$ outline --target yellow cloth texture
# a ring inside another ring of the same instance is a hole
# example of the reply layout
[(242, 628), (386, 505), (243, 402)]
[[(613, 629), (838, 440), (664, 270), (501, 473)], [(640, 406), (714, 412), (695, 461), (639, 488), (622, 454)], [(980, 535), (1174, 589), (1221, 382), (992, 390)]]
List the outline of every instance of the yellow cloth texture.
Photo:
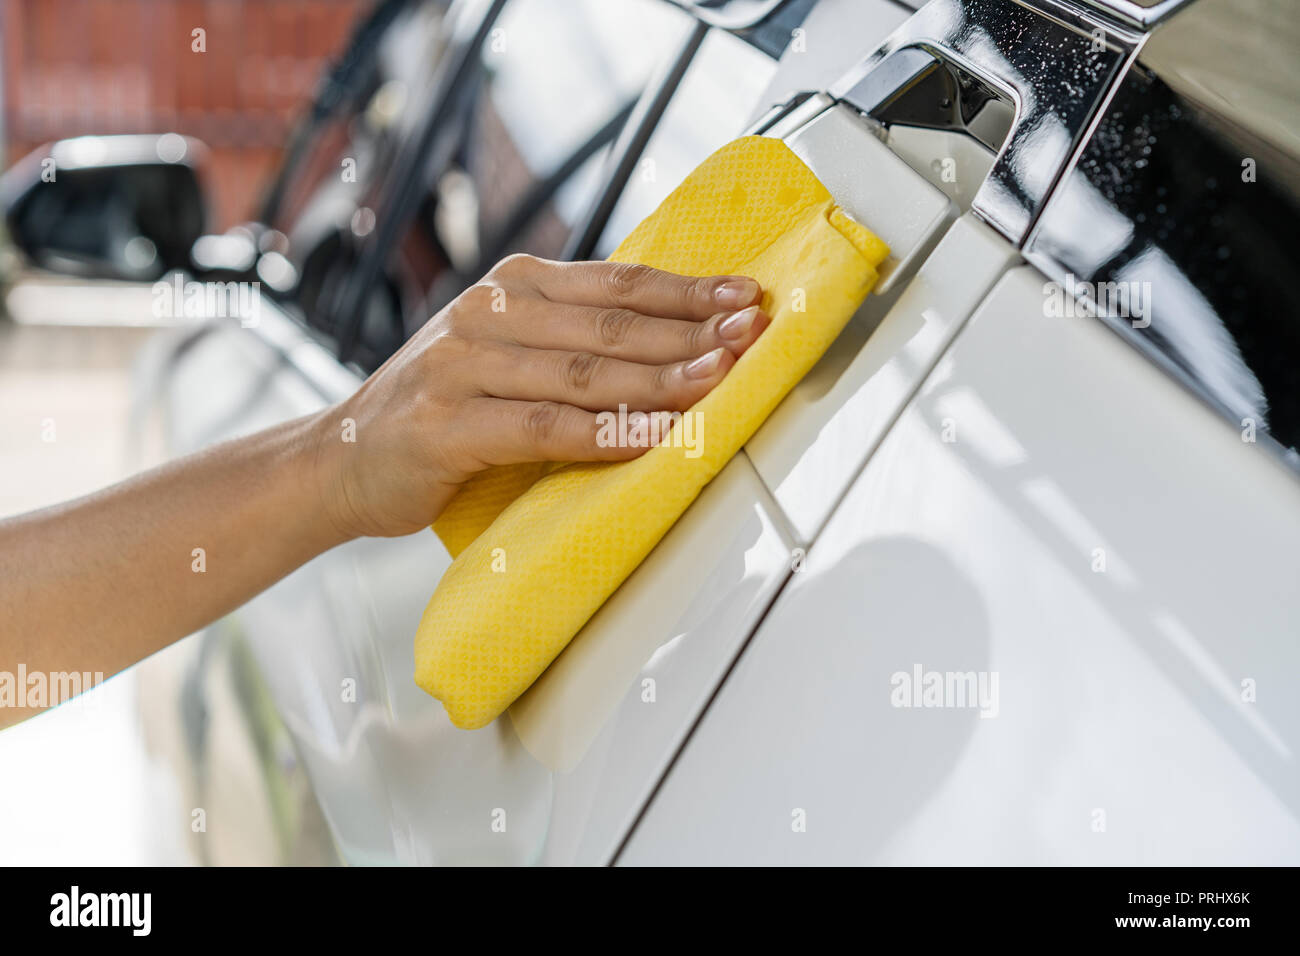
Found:
[(773, 320), (722, 381), (690, 410), (696, 418), (698, 458), (671, 437), (634, 460), (616, 463), (532, 464), (490, 469), (465, 484), (433, 527), (454, 558), (429, 601), (415, 639), (416, 682), (444, 705), (453, 724), (466, 730), (486, 726), (527, 690), (597, 610), (645, 558), (707, 484), (740, 449), (837, 336), (871, 288), (889, 248), (841, 210), (811, 170), (780, 140), (750, 135), (724, 146), (702, 163), (620, 245), (610, 260), (639, 263), (685, 275), (748, 275), (763, 286), (762, 306)]

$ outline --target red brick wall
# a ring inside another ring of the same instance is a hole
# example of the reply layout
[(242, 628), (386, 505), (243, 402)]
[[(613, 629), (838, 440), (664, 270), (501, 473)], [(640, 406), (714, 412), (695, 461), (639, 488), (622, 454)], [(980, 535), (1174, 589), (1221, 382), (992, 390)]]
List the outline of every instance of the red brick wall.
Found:
[[(0, 0), (4, 93), (5, 166), (47, 141), (78, 134), (176, 131), (203, 139), (211, 149), (207, 184), (215, 227), (220, 229), (249, 217), (276, 162), (292, 122), (309, 98), (324, 67), (343, 48), (354, 20), (370, 6), (368, 0)], [(206, 53), (193, 52), (193, 29), (205, 29)]]

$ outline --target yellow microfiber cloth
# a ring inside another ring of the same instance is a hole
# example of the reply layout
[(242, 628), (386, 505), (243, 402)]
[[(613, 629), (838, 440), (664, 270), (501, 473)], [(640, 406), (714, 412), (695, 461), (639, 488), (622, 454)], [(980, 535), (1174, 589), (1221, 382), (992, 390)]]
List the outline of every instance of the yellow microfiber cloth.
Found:
[(773, 321), (716, 387), (690, 410), (699, 424), (693, 456), (672, 436), (637, 459), (618, 463), (533, 464), (490, 469), (465, 484), (433, 527), (454, 558), (426, 608), (415, 639), (416, 682), (444, 705), (454, 725), (469, 729), (487, 726), (524, 692), (649, 553), (711, 479), (731, 459), (835, 339), (877, 279), (877, 267), (889, 253), (883, 242), (844, 213), (806, 165), (781, 140), (752, 136), (734, 141), (707, 158), (609, 257), (694, 276), (732, 274), (753, 276), (763, 287), (762, 305)]

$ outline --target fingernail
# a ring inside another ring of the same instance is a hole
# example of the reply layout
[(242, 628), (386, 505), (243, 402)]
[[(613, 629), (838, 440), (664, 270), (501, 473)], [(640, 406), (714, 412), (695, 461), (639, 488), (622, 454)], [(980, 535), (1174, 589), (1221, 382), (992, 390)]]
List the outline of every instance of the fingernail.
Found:
[(752, 306), (733, 314), (720, 323), (717, 330), (723, 338), (731, 340), (740, 340), (748, 333), (753, 324), (758, 312), (757, 306)]
[(697, 359), (685, 366), (684, 373), (688, 379), (705, 379), (713, 376), (718, 368), (724, 349), (718, 348)]
[(718, 304), (725, 308), (740, 308), (748, 305), (753, 302), (759, 291), (758, 283), (751, 279), (744, 278), (726, 280), (715, 292), (715, 298)]

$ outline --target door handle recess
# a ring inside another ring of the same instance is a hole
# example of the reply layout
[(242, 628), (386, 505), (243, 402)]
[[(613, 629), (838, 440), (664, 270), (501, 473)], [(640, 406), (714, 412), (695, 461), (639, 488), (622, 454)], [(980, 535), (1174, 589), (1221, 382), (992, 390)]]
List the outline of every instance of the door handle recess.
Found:
[(1045, 0), (932, 0), (830, 89), (832, 96), (882, 124), (898, 123), (962, 130), (999, 152), (992, 168), (978, 190), (971, 209), (1016, 245), (1021, 246), (1119, 73), (1139, 43), (1142, 35), (1049, 0)]

